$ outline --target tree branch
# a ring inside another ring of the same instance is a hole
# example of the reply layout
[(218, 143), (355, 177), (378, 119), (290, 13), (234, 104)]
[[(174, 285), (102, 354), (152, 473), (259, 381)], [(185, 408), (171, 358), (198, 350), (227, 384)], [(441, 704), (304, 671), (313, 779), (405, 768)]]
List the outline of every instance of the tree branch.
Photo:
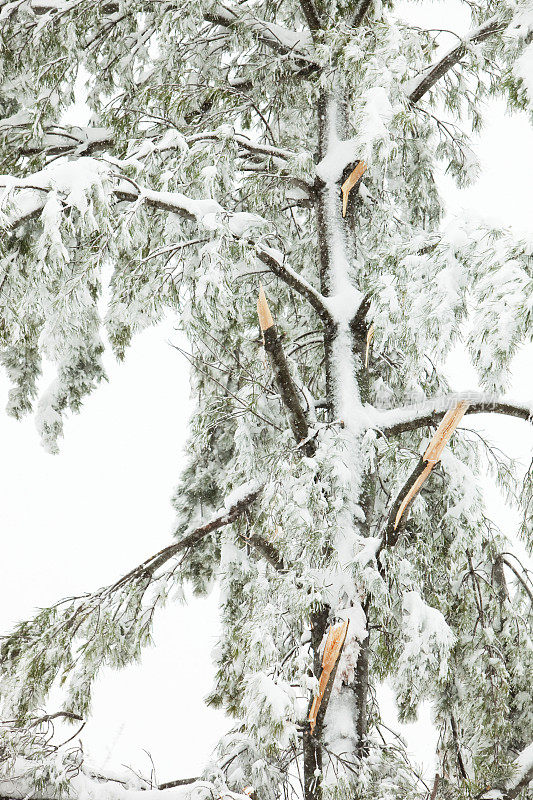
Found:
[(309, 57), (312, 52), (312, 43), (306, 31), (298, 32), (287, 29), (279, 25), (260, 19), (249, 13), (241, 13), (239, 9), (228, 3), (219, 3), (203, 15), (207, 22), (229, 28), (243, 27), (253, 32), (261, 43), (279, 53), (286, 55), (291, 55), (297, 60), (307, 65), (316, 63)]
[(262, 286), (261, 285), (257, 306), (259, 321), (263, 338), (263, 343), (274, 373), (275, 381), (283, 403), (287, 411), (292, 431), (297, 443), (302, 445), (307, 456), (312, 456), (315, 451), (315, 446), (313, 441), (309, 439), (309, 428), (305, 414), (300, 401), (297, 387), (294, 381), (276, 328), (274, 324)]
[[(114, 175), (119, 181), (118, 186), (112, 190), (117, 200), (125, 202), (137, 202), (141, 199), (149, 207), (174, 213), (184, 218), (203, 225), (205, 218), (209, 217), (208, 229), (212, 230), (213, 216), (218, 218), (220, 228), (224, 229), (225, 222), (234, 237), (242, 240), (255, 247), (258, 259), (268, 267), (270, 271), (305, 298), (311, 305), (325, 324), (331, 324), (331, 317), (323, 297), (312, 285), (284, 262), (282, 254), (249, 236), (250, 227), (269, 223), (258, 216), (254, 218), (254, 225), (250, 225), (250, 215), (228, 211), (211, 199), (195, 199), (178, 192), (159, 192), (144, 188), (132, 179), (119, 175)], [(45, 206), (47, 193), (52, 190), (53, 172), (45, 169), (19, 180), (8, 181), (0, 179), (0, 188), (21, 189), (22, 195), (19, 199), (19, 208), (7, 218), (5, 227), (11, 231), (30, 219), (38, 216)]]
[(305, 18), (311, 32), (314, 33), (320, 29), (320, 21), (313, 0), (300, 0), (300, 5)]
[(223, 509), (215, 515), (212, 519), (195, 529), (178, 541), (162, 549), (121, 578), (109, 588), (113, 590), (134, 578), (143, 574), (152, 574), (175, 555), (194, 546), (209, 534), (220, 528), (232, 523), (246, 511), (258, 497), (262, 490), (262, 486), (249, 490), (242, 498), (236, 501), (228, 508)]
[(508, 782), (504, 796), (504, 800), (514, 800), (533, 780), (533, 742), (519, 755), (515, 762), (517, 768), (517, 772), (513, 778)]
[(480, 42), (505, 29), (507, 24), (493, 17), (469, 33), (462, 42), (445, 54), (440, 60), (423, 71), (421, 75), (409, 82), (408, 97), (412, 104), (417, 102), (434, 86), (436, 82), (458, 63), (472, 45)]
[(327, 308), (323, 296), (303, 278), (289, 266), (279, 259), (277, 252), (263, 245), (259, 245), (256, 250), (258, 259), (270, 269), (270, 271), (308, 300), (323, 322), (327, 325), (331, 324), (332, 320), (330, 313)]
[(523, 577), (515, 567), (504, 556), (500, 556), (501, 562), (507, 566), (515, 576), (522, 586), (529, 598), (533, 607), (533, 592), (527, 584)]
[(507, 781), (505, 788), (500, 790), (496, 789), (486, 790), (480, 793), (477, 800), (510, 800), (514, 800), (533, 780), (533, 742), (519, 754), (514, 763), (515, 769), (515, 773), (511, 779)]
[(200, 777), (194, 777), (188, 778), (178, 779), (162, 783), (157, 786), (157, 789), (162, 790), (169, 789), (181, 786), (192, 784), (200, 780)]
[(358, 27), (362, 22), (368, 10), (372, 3), (372, 0), (359, 0), (357, 7), (353, 15), (351, 23), (351, 27)]
[(409, 405), (389, 410), (377, 410), (374, 418), (376, 426), (385, 436), (392, 436), (417, 429), (425, 426), (438, 424), (446, 412), (458, 402), (465, 401), (469, 404), (465, 414), (494, 413), (507, 415), (530, 421), (533, 417), (533, 405), (504, 400), (487, 395), (472, 393), (458, 393), (450, 395), (431, 399), (422, 403)]

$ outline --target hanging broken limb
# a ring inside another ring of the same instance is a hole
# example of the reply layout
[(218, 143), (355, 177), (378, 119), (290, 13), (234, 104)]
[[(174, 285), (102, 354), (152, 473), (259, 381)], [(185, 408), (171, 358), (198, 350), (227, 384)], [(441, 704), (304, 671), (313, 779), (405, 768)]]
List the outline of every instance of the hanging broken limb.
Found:
[(469, 406), (466, 401), (459, 401), (456, 406), (445, 414), (440, 423), (426, 450), (422, 456), (392, 505), (379, 550), (395, 544), (400, 534), (400, 524), (409, 507), (434, 468), (440, 459), (443, 450)]

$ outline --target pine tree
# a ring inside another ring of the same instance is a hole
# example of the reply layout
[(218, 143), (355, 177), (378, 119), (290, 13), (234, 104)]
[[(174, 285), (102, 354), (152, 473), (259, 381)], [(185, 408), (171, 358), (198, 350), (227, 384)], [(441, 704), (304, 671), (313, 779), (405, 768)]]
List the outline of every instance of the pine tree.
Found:
[[(218, 581), (222, 598), (216, 681), (209, 699), (235, 719), (202, 779), (184, 787), (187, 796), (273, 799), (300, 789), (306, 800), (326, 798), (405, 799), (427, 797), (399, 739), (391, 739), (382, 723), (376, 689), (386, 680), (394, 688), (401, 720), (413, 719), (422, 700), (430, 701), (439, 735), (438, 770), (432, 798), (525, 798), (533, 773), (531, 577), (485, 511), (480, 479), (488, 467), (523, 513), (523, 539), (532, 544), (533, 475), (521, 475), (481, 439), (456, 426), (464, 413), (508, 413), (530, 423), (533, 405), (504, 398), (515, 353), (532, 336), (533, 245), (509, 231), (445, 215), (436, 176), (443, 167), (463, 186), (478, 174), (470, 136), (482, 126), (484, 100), (503, 96), (512, 111), (530, 109), (533, 13), (527, 0), (467, 1), (472, 29), (452, 37), (449, 51), (439, 50), (440, 33), (406, 23), (393, 1), (343, 0), (162, 0), (1, 0), (1, 361), (12, 381), (8, 410), (15, 418), (34, 410), (45, 447), (56, 453), (65, 414), (76, 411), (103, 378), (104, 340), (121, 360), (134, 334), (172, 312), (188, 340), (194, 408), (185, 468), (173, 501), (177, 512), (175, 541), (109, 586), (48, 608), (1, 639), (2, 766), (14, 798), (30, 786), (59, 794), (85, 766), (79, 749), (54, 748), (47, 729), (55, 716), (79, 723), (89, 714), (92, 679), (103, 666), (120, 667), (139, 657), (149, 640), (154, 612), (187, 581), (201, 594)], [(453, 346), (463, 342), (477, 370), (482, 391), (458, 396), (450, 392), (445, 364)], [(92, 120), (86, 127), (65, 124), (77, 80), (84, 82)], [(42, 359), (55, 365), (56, 378), (39, 396)], [(60, 709), (42, 714), (52, 687), (63, 696)]]

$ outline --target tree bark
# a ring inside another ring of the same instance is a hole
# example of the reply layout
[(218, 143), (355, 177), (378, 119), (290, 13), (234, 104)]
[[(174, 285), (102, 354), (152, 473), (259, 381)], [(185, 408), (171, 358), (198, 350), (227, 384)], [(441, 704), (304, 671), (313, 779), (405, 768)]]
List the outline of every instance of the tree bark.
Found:
[[(317, 721), (313, 735), (311, 733), (309, 724), (306, 720), (303, 736), (304, 784), (304, 800), (322, 800), (322, 748), (321, 743), (323, 727), (323, 715)], [(314, 675), (319, 678), (321, 670), (320, 646), (326, 630), (330, 609), (324, 606), (313, 614), (311, 622), (311, 644), (313, 655), (313, 667)], [(310, 711), (312, 703), (312, 698), (307, 709)]]

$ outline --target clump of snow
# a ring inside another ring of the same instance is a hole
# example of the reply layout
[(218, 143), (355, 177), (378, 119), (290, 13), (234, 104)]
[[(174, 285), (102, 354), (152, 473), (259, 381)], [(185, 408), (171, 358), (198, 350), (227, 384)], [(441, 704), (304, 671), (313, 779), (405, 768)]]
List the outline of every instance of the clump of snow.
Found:
[(338, 139), (330, 144), (325, 156), (316, 166), (316, 174), (325, 183), (335, 182), (339, 181), (345, 168), (350, 164), (357, 160), (357, 144), (355, 139), (342, 141)]
[(177, 209), (182, 209), (196, 218), (201, 222), (208, 215), (213, 214), (217, 215), (223, 213), (223, 208), (213, 199), (194, 199), (182, 194), (178, 192), (162, 192), (146, 189), (142, 189), (142, 196), (155, 203), (162, 203), (169, 207), (176, 206)]
[(228, 221), (228, 226), (232, 234), (239, 238), (244, 236), (250, 229), (264, 227), (266, 221), (261, 217), (252, 213), (242, 212), (238, 212), (231, 215)]
[(403, 594), (404, 632), (406, 643), (402, 660), (413, 658), (415, 659), (421, 654), (428, 654), (435, 650), (439, 651), (442, 657), (440, 669), (441, 676), (446, 675), (447, 665), (446, 654), (454, 643), (455, 637), (441, 612), (425, 603), (417, 591), (409, 591)]
[(259, 482), (256, 480), (251, 480), (238, 486), (225, 497), (222, 511), (227, 513), (239, 503), (251, 494), (259, 489)]

